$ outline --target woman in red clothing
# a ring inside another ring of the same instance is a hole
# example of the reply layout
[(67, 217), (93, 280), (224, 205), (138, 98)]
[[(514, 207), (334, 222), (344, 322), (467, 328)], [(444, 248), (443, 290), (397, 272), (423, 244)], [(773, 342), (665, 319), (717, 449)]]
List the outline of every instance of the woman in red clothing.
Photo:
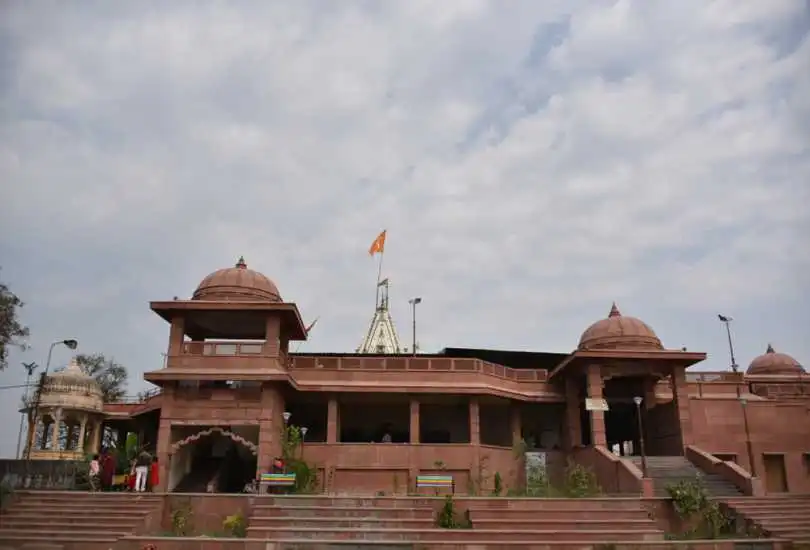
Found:
[(127, 480), (127, 487), (130, 492), (135, 492), (136, 473), (135, 470), (136, 464), (136, 460), (133, 458), (130, 463), (130, 467), (129, 474)]
[(154, 492), (157, 486), (159, 481), (159, 477), (158, 458), (155, 456), (152, 463), (150, 467), (150, 474), (149, 483), (150, 489)]

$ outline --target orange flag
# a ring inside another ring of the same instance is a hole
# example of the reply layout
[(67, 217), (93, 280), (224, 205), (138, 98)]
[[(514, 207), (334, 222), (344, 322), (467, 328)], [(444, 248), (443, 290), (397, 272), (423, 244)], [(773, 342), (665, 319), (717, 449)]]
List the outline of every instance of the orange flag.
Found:
[(372, 243), (369, 249), (369, 255), (373, 256), (377, 253), (384, 253), (385, 242), (386, 236), (386, 230), (383, 230)]

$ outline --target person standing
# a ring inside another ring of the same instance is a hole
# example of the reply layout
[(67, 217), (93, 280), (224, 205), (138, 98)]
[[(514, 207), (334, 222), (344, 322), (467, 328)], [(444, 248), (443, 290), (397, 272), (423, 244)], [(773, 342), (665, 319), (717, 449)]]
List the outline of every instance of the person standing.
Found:
[(150, 469), (150, 478), (149, 482), (150, 490), (154, 492), (159, 483), (159, 471), (158, 458), (154, 456)]
[(149, 473), (149, 469), (153, 458), (143, 449), (136, 458), (135, 471), (135, 492), (145, 492)]

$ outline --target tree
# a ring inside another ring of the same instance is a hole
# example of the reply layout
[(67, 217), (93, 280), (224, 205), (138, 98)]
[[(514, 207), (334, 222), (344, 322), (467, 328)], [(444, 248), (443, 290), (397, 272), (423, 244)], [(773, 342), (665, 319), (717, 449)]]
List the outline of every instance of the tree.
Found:
[(103, 354), (98, 353), (96, 354), (80, 354), (75, 357), (77, 363), (87, 375), (91, 376), (100, 384), (105, 402), (117, 401), (123, 398), (126, 394), (126, 390), (128, 375), (127, 368), (111, 359), (106, 358)]
[(26, 345), (23, 339), (29, 335), (29, 331), (27, 327), (21, 324), (18, 319), (18, 310), (23, 307), (24, 303), (4, 283), (0, 282), (0, 370), (3, 370), (7, 365), (8, 355), (11, 347), (18, 347), (25, 350)]

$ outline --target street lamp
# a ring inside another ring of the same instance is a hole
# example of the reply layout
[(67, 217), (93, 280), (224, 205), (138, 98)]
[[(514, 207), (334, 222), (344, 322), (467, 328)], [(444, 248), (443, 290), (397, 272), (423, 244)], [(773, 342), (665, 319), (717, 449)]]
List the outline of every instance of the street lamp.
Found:
[(744, 397), (738, 397), (742, 408), (746, 440), (746, 444), (749, 464), (750, 465), (751, 477), (756, 477), (756, 469), (749, 428), (747, 409), (748, 400)]
[[(38, 412), (42, 391), (49, 369), (53, 351), (56, 346), (63, 345), (72, 350), (78, 349), (78, 341), (75, 339), (65, 339), (51, 343), (49, 349), (44, 372), (40, 376), (40, 381), (35, 394), (35, 401), (32, 409), (30, 421), (35, 431), (38, 421)], [(29, 440), (26, 451), (26, 460), (30, 459), (31, 443)]]
[(22, 363), (22, 365), (26, 370), (26, 378), (23, 397), (23, 407), (24, 409), (20, 416), (20, 422), (18, 435), (17, 448), (15, 458), (21, 458), (21, 444), (25, 418), (29, 403), (29, 394), (28, 389), (33, 372), (38, 366), (35, 362), (30, 363)]
[(644, 433), (641, 406), (643, 399), (639, 396), (635, 396), (633, 400), (636, 407), (639, 435), (643, 477), (648, 478), (648, 473)]
[(417, 351), (416, 336), (416, 306), (422, 302), (422, 297), (415, 297), (411, 299), (410, 298), (409, 303), (412, 307), (412, 354), (416, 355)]
[(727, 335), (731, 361), (731, 368), (734, 373), (738, 372), (738, 365), (736, 364), (733, 345), (732, 338), (730, 330), (730, 323), (734, 320), (731, 317), (720, 314), (718, 314), (718, 318), (721, 322), (725, 324)]
[(288, 423), (291, 417), (291, 413), (287, 411), (284, 411), (282, 415), (285, 425)]
[(302, 426), (301, 428), (300, 426), (301, 440), (301, 450), (300, 448), (301, 457), (303, 460), (304, 448), (304, 447), (306, 435), (308, 431), (308, 427), (304, 426)]

